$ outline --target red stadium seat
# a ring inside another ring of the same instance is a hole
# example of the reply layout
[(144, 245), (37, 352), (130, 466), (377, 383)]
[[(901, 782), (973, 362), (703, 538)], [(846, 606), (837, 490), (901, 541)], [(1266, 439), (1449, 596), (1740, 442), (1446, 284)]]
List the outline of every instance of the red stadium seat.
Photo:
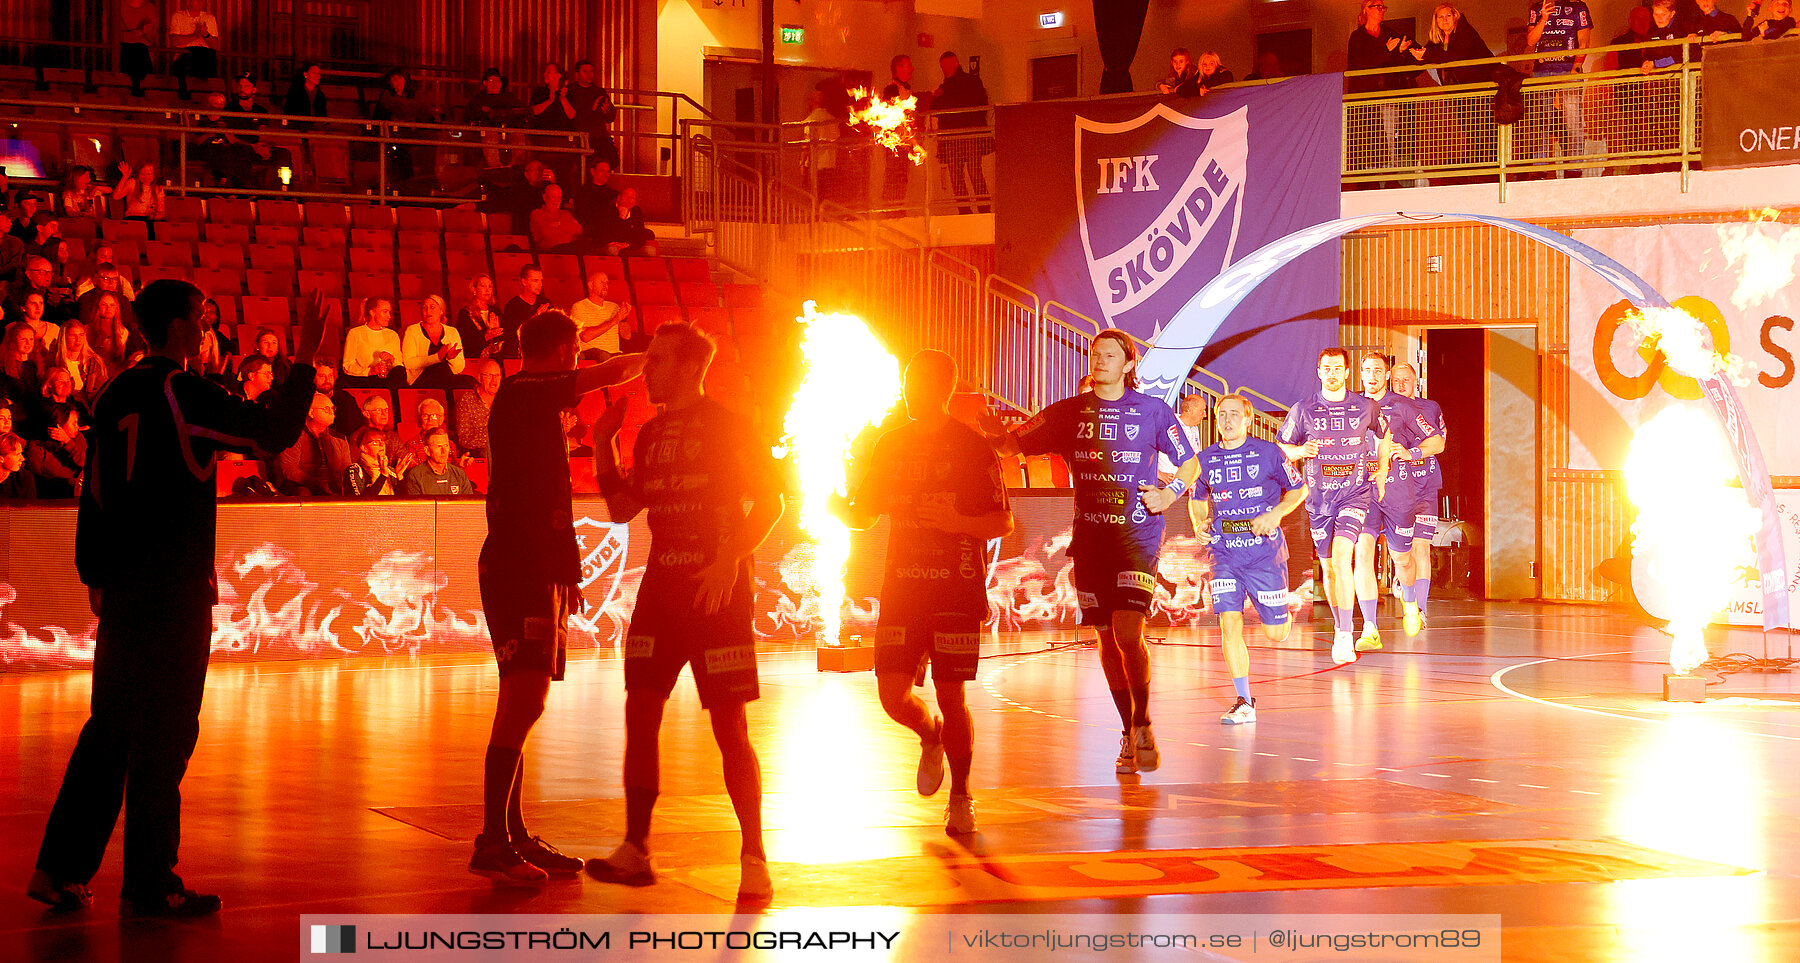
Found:
[(303, 223), (303, 211), (299, 202), (283, 200), (262, 200), (257, 203), (258, 223), (263, 226), (282, 225), (297, 227)]
[(667, 259), (671, 278), (678, 282), (712, 282), (711, 265), (707, 259), (694, 257), (672, 257)]
[(390, 248), (377, 248), (353, 246), (349, 250), (349, 263), (352, 272), (378, 272), (393, 273), (395, 266), (394, 251)]
[(341, 272), (345, 271), (346, 251), (342, 247), (316, 247), (303, 245), (299, 248), (300, 266), (304, 270)]
[(315, 201), (304, 204), (304, 224), (309, 227), (328, 227), (347, 228), (349, 224), (349, 213), (345, 205), (341, 204)]
[(247, 296), (240, 299), (240, 316), (242, 324), (256, 326), (287, 326), (292, 320), (288, 297)]
[(206, 239), (211, 242), (244, 245), (250, 244), (251, 238), (251, 225), (246, 222), (230, 222), (228, 223), (211, 223), (206, 226), (205, 233)]
[(249, 265), (258, 269), (293, 273), (295, 269), (294, 246), (271, 243), (251, 244), (245, 251), (248, 256)]
[(427, 251), (435, 253), (441, 248), (442, 236), (441, 232), (425, 231), (414, 231), (402, 230), (396, 233), (396, 248), (402, 252), (411, 251)]
[(632, 281), (670, 281), (670, 273), (667, 265), (661, 257), (631, 257), (624, 259)]
[(347, 285), (347, 276), (343, 269), (332, 271), (301, 270), (297, 276), (297, 288), (301, 293), (317, 291), (325, 298), (342, 298)]
[(143, 242), (143, 253), (148, 265), (186, 268), (192, 268), (195, 263), (193, 245), (185, 241), (170, 241), (159, 240)]
[(483, 250), (446, 250), (446, 266), (451, 277), (466, 280), (476, 276), (490, 273), (487, 252)]
[[(347, 393), (355, 400), (359, 410), (367, 403), (369, 399), (378, 396), (388, 400), (391, 407), (393, 400), (392, 394), (387, 388), (346, 388)], [(399, 452), (389, 452), (390, 461), (397, 460)]]
[(247, 267), (245, 245), (210, 242), (202, 242), (197, 245), (196, 255), (198, 263), (214, 269), (243, 269)]
[(428, 274), (441, 273), (444, 262), (436, 246), (426, 249), (414, 249), (400, 248), (397, 253), (398, 266), (402, 272)]
[(446, 251), (479, 251), (485, 257), (487, 250), (486, 235), (474, 233), (448, 232), (443, 235), (443, 243)]
[(487, 230), (494, 234), (510, 234), (514, 229), (512, 214), (507, 212), (492, 212), (487, 215)]
[(110, 240), (129, 240), (141, 242), (148, 240), (148, 227), (143, 221), (105, 219), (102, 223), (101, 231), (102, 236)]
[(444, 211), (442, 217), (444, 229), (449, 232), (473, 234), (485, 234), (489, 228), (487, 216), (478, 210), (457, 208)]
[(397, 226), (402, 232), (409, 231), (439, 233), (442, 229), (438, 209), (423, 207), (402, 207), (397, 210)]
[(255, 239), (258, 243), (280, 245), (290, 247), (298, 246), (300, 241), (300, 227), (290, 224), (261, 224), (256, 227), (254, 233)]
[(314, 227), (310, 225), (302, 229), (302, 245), (308, 247), (330, 248), (343, 249), (348, 247), (348, 233), (346, 228), (335, 226)]
[(437, 273), (425, 274), (402, 273), (397, 275), (399, 296), (403, 299), (414, 302), (434, 294), (442, 296), (444, 292), (444, 283), (442, 275)]
[(752, 285), (728, 284), (722, 286), (724, 304), (736, 313), (747, 311), (760, 311), (763, 304), (762, 291), (759, 286)]
[(513, 253), (522, 252), (530, 252), (532, 248), (530, 236), (505, 233), (493, 233), (488, 236), (489, 248), (494, 253), (509, 252)]
[(397, 296), (398, 285), (395, 274), (391, 272), (351, 272), (348, 276), (348, 289), (351, 299), (382, 298), (392, 300)]
[(349, 231), (349, 243), (351, 248), (384, 249), (391, 252), (395, 245), (395, 239), (392, 231), (375, 229), (359, 228), (354, 228)]
[(296, 273), (290, 270), (249, 269), (243, 272), (244, 280), (247, 293), (258, 296), (269, 297), (287, 297), (293, 294), (296, 289)]
[(639, 306), (658, 305), (674, 305), (678, 303), (674, 286), (670, 281), (634, 281), (632, 285), (634, 300)]
[(677, 289), (681, 303), (689, 307), (718, 307), (721, 302), (717, 285), (708, 280), (703, 282), (679, 282)]
[(157, 239), (163, 241), (198, 242), (202, 236), (202, 222), (197, 220), (191, 221), (171, 221), (158, 222), (157, 229)]
[(213, 224), (233, 224), (250, 225), (256, 222), (255, 212), (253, 202), (246, 199), (215, 197), (208, 202), (208, 221)]
[(237, 325), (239, 321), (239, 317), (236, 297), (229, 295), (213, 295), (212, 298), (219, 308), (220, 322), (229, 330)]
[(59, 223), (62, 236), (66, 239), (74, 239), (91, 240), (98, 239), (100, 235), (100, 222), (96, 219), (88, 217), (62, 218)]
[(465, 471), (476, 491), (483, 494), (487, 493), (490, 474), (487, 460), (483, 458), (476, 458), (463, 466)]
[(626, 272), (623, 259), (616, 256), (588, 254), (584, 258), (583, 278), (597, 270), (606, 273), (610, 280), (616, 284), (623, 284), (626, 280)]
[(164, 200), (165, 218), (171, 222), (187, 222), (197, 224), (206, 220), (205, 205), (201, 198), (182, 196), (166, 196)]
[(399, 433), (402, 440), (409, 442), (418, 436), (420, 429), (417, 414), (417, 407), (421, 401), (432, 397), (445, 407), (446, 416), (449, 412), (449, 402), (445, 391), (438, 389), (412, 388), (402, 388), (397, 390), (396, 413)]
[(216, 463), (215, 480), (217, 497), (226, 497), (232, 494), (236, 483), (242, 479), (251, 477), (262, 478), (264, 474), (261, 462), (254, 460), (221, 460)]
[(226, 294), (237, 296), (243, 293), (244, 271), (239, 270), (204, 268), (197, 268), (191, 274), (191, 279), (194, 284), (210, 294)]
[(383, 205), (360, 204), (351, 207), (351, 226), (355, 229), (364, 229), (382, 231), (391, 235), (396, 227), (395, 208)]

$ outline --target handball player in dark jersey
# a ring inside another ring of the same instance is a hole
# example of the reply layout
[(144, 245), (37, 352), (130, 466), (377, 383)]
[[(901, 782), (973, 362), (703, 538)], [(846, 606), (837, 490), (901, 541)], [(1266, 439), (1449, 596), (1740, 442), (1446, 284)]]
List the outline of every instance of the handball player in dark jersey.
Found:
[(1438, 402), (1417, 396), (1419, 384), (1416, 372), (1411, 365), (1403, 363), (1394, 367), (1391, 377), (1391, 390), (1412, 399), (1427, 423), (1434, 427), (1439, 444), (1435, 453), (1425, 454), (1423, 458), (1409, 461), (1407, 466), (1416, 490), (1417, 506), (1413, 531), (1412, 554), (1414, 580), (1410, 586), (1401, 585), (1404, 617), (1407, 634), (1415, 635), (1425, 627), (1432, 571), (1431, 550), (1439, 522), (1442, 477), (1438, 458), (1447, 442), (1447, 425)]
[(621, 476), (611, 449), (627, 410), (623, 401), (613, 404), (595, 426), (596, 477), (615, 523), (647, 511), (652, 544), (625, 641), (626, 731), (624, 771), (627, 817), (625, 839), (610, 856), (587, 861), (588, 874), (607, 882), (649, 886), (656, 878), (646, 841), (659, 788), (659, 733), (665, 706), (684, 664), (690, 666), (722, 758), (724, 781), (741, 829), (739, 902), (766, 902), (773, 894), (762, 837), (760, 765), (747, 730), (746, 704), (760, 695), (752, 628), (755, 594), (751, 557), (784, 512), (780, 481), (767, 445), (759, 446), (748, 422), (705, 394), (703, 382), (716, 348), (706, 335), (683, 323), (659, 326), (647, 353), (644, 374), (648, 399), (664, 409), (638, 434), (630, 476)]
[(576, 325), (561, 312), (545, 312), (528, 319), (518, 330), (523, 370), (501, 382), (490, 411), (490, 487), (486, 502), (488, 531), (479, 560), (480, 591), (500, 677), (495, 717), (484, 761), (484, 821), (469, 866), (472, 873), (508, 883), (536, 883), (551, 876), (574, 877), (584, 864), (528, 832), (522, 821), (523, 745), (542, 713), (551, 681), (564, 678), (568, 618), (579, 605), (580, 555), (573, 524), (572, 489), (559, 412), (577, 405), (581, 395), (635, 378), (644, 363), (641, 355), (622, 355), (597, 366), (577, 369)]
[[(1161, 764), (1148, 712), (1150, 668), (1143, 627), (1153, 601), (1164, 522), (1161, 514), (1192, 486), (1198, 469), (1193, 451), (1169, 405), (1135, 390), (1138, 351), (1128, 334), (1110, 328), (1094, 336), (1089, 359), (1093, 390), (1052, 404), (998, 443), (1002, 452), (1058, 453), (1067, 459), (1073, 475), (1076, 516), (1068, 549), (1083, 622), (1097, 632), (1102, 667), (1124, 729), (1115, 769), (1120, 774), (1154, 770)], [(1157, 486), (1158, 452), (1180, 467), (1166, 488)]]
[[(945, 353), (929, 349), (916, 354), (905, 371), (904, 396), (909, 421), (883, 433), (871, 454), (864, 480), (850, 498), (835, 500), (834, 511), (851, 529), (869, 529), (883, 513), (891, 518), (876, 640), (875, 667), (881, 704), (890, 717), (918, 734), (922, 746), (915, 787), (922, 796), (934, 795), (942, 784), (947, 756), (951, 783), (945, 830), (954, 835), (975, 832), (974, 806), (968, 783), (973, 750), (972, 723), (963, 688), (976, 677), (981, 627), (987, 616), (987, 541), (1010, 534), (1014, 525), (998, 460), (983, 436), (950, 416), (948, 405), (958, 383), (955, 362)], [(929, 658), (941, 717), (936, 719), (911, 689), (919, 664)]]
[[(1404, 594), (1414, 580), (1412, 548), (1417, 510), (1417, 484), (1411, 471), (1412, 465), (1441, 450), (1443, 440), (1411, 399), (1389, 389), (1390, 371), (1387, 357), (1377, 352), (1366, 352), (1358, 365), (1365, 396), (1375, 403), (1383, 430), (1388, 465), (1384, 482), (1373, 502), (1357, 544), (1354, 575), (1359, 606), (1364, 620), (1364, 631), (1354, 645), (1358, 652), (1380, 650), (1381, 644), (1377, 622), (1379, 590), (1375, 561), (1377, 537), (1385, 540), (1394, 565), (1394, 580)], [(1408, 636), (1416, 635), (1421, 627), (1410, 609), (1406, 609), (1402, 626)], [(1371, 451), (1369, 470), (1374, 477), (1378, 451)]]
[[(1334, 661), (1342, 665), (1356, 660), (1352, 629), (1354, 597), (1353, 556), (1374, 496), (1366, 462), (1369, 452), (1379, 450), (1377, 409), (1369, 399), (1349, 391), (1349, 353), (1335, 346), (1321, 351), (1317, 367), (1322, 391), (1293, 405), (1278, 435), (1278, 443), (1289, 460), (1307, 459), (1305, 477), (1307, 484), (1306, 503), (1315, 551), (1324, 564), (1324, 592), (1332, 613), (1335, 632), (1332, 653)], [(1385, 469), (1385, 451), (1378, 460)]]
[(1212, 559), (1211, 596), (1220, 623), (1222, 648), (1238, 699), (1220, 719), (1226, 726), (1255, 722), (1255, 701), (1249, 690), (1249, 653), (1244, 638), (1244, 606), (1247, 599), (1256, 607), (1266, 639), (1283, 642), (1289, 634), (1287, 551), (1280, 521), (1302, 504), (1306, 489), (1278, 445), (1246, 434), (1254, 410), (1246, 397), (1229, 393), (1216, 402), (1215, 415), (1220, 441), (1198, 454), (1200, 469), (1189, 506), (1195, 532), (1210, 542)]

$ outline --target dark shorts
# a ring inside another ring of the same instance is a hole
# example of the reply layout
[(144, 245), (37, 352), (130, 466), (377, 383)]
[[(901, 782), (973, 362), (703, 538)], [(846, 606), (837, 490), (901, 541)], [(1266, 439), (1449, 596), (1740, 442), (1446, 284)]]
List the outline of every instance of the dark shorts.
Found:
[(1140, 545), (1130, 544), (1088, 549), (1074, 558), (1072, 575), (1081, 613), (1081, 624), (1101, 628), (1110, 627), (1113, 612), (1149, 613), (1153, 602), (1158, 570), (1158, 556), (1155, 550)]
[(625, 681), (627, 691), (645, 691), (666, 699), (672, 692), (683, 667), (691, 665), (701, 704), (706, 708), (754, 701), (760, 694), (752, 625), (754, 592), (752, 582), (743, 579), (720, 612), (707, 616), (695, 610), (693, 582), (671, 577), (642, 585), (625, 638)]
[(554, 680), (563, 680), (566, 668), (568, 620), (574, 608), (578, 589), (575, 585), (528, 581), (506, 573), (503, 566), (482, 565), (479, 572), (480, 593), (500, 676), (504, 678), (517, 671), (544, 671)]
[(944, 614), (894, 621), (883, 619), (876, 629), (875, 638), (874, 669), (877, 675), (901, 674), (910, 677), (916, 673), (922, 660), (929, 659), (933, 679), (939, 683), (973, 681), (977, 676), (982, 618), (959, 613)]
[(1389, 481), (1385, 497), (1375, 497), (1372, 493), (1370, 508), (1362, 528), (1362, 533), (1386, 540), (1390, 550), (1407, 551), (1415, 534), (1414, 528), (1418, 501), (1413, 483), (1407, 479)]
[(1307, 502), (1311, 534), (1317, 557), (1321, 559), (1330, 558), (1332, 539), (1342, 536), (1354, 544), (1364, 529), (1374, 495), (1372, 487), (1364, 486), (1324, 491), (1315, 495), (1309, 494)]
[(1215, 552), (1210, 590), (1214, 613), (1242, 612), (1247, 597), (1254, 606), (1263, 624), (1277, 625), (1286, 623), (1289, 618), (1286, 562), (1275, 556), (1253, 560), (1239, 559), (1226, 552)]

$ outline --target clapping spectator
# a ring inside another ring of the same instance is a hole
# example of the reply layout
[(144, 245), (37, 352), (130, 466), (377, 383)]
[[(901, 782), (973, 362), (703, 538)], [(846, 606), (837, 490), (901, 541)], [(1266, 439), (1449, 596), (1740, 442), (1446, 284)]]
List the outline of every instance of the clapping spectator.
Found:
[(109, 378), (109, 369), (103, 358), (90, 346), (87, 327), (78, 320), (72, 320), (63, 327), (51, 359), (52, 366), (64, 371), (71, 378), (73, 399), (90, 408)]
[(384, 440), (385, 451), (392, 457), (398, 456), (404, 446), (396, 429), (392, 405), (386, 393), (367, 396), (360, 407), (366, 426), (380, 433)]
[(355, 450), (356, 458), (346, 469), (342, 491), (345, 496), (355, 498), (390, 496), (397, 494), (403, 481), (389, 464), (386, 436), (380, 430), (366, 425), (351, 436), (351, 443)]
[[(234, 359), (239, 353), (239, 347), (235, 338), (225, 331), (218, 302), (212, 298), (207, 298), (202, 302), (201, 323), (203, 330), (212, 332), (216, 337), (221, 355)], [(287, 360), (282, 352), (279, 338), (271, 329), (258, 327), (256, 350), (275, 360)], [(286, 369), (277, 366), (278, 372), (285, 379)], [(271, 340), (265, 342), (265, 337)]]
[(115, 190), (115, 196), (121, 200), (125, 219), (142, 221), (147, 225), (147, 237), (153, 241), (156, 237), (155, 225), (166, 218), (165, 188), (156, 180), (156, 166), (148, 161), (138, 166), (134, 172), (128, 163), (122, 161), (119, 166), (122, 178)]
[(574, 64), (575, 83), (568, 91), (568, 100), (575, 109), (575, 128), (588, 132), (590, 147), (596, 159), (605, 159), (616, 167), (619, 160), (618, 148), (612, 137), (609, 127), (617, 118), (618, 110), (606, 89), (597, 83), (595, 66), (591, 61), (583, 60)]
[(1196, 84), (1200, 89), (1206, 90), (1234, 82), (1233, 73), (1223, 67), (1221, 58), (1216, 51), (1206, 51), (1200, 55), (1197, 66)]
[[(544, 292), (544, 274), (541, 268), (534, 264), (527, 264), (522, 268), (519, 276), (521, 291), (507, 302), (501, 311), (502, 345), (495, 357), (519, 358), (518, 337), (519, 328), (525, 321), (554, 307), (550, 299)], [(493, 348), (493, 342), (490, 338), (489, 348)]]
[(185, 8), (178, 10), (170, 17), (169, 46), (182, 48), (175, 60), (172, 71), (178, 82), (178, 97), (184, 101), (192, 99), (188, 79), (211, 80), (217, 76), (217, 49), (219, 26), (213, 14), (205, 11), (203, 0), (187, 0)]
[[(0, 500), (31, 500), (38, 497), (34, 477), (25, 467), (27, 442), (20, 436), (12, 432), (9, 428), (0, 434)], [(10, 426), (11, 412), (0, 407), (0, 419)]]
[[(1351, 156), (1346, 159), (1346, 170), (1399, 169), (1412, 158), (1412, 111), (1397, 103), (1369, 104), (1353, 104), (1347, 109)], [(1381, 0), (1363, 0), (1356, 25), (1347, 42), (1347, 66), (1350, 71), (1372, 70), (1413, 64), (1423, 59), (1423, 48), (1385, 24), (1386, 4)], [(1412, 88), (1417, 74), (1391, 73), (1346, 78), (1346, 92), (1354, 93)], [(1381, 141), (1376, 142), (1377, 125)]]
[[(1423, 63), (1450, 65), (1462, 61), (1490, 58), (1492, 53), (1473, 26), (1453, 4), (1440, 3), (1435, 8), (1424, 46)], [(1471, 101), (1458, 101), (1453, 109), (1461, 128), (1463, 140), (1460, 163), (1474, 165), (1494, 162), (1496, 131), (1489, 97)], [(1493, 65), (1443, 66), (1438, 71), (1440, 83), (1446, 86), (1489, 82), (1493, 75)]]
[(476, 389), (455, 392), (458, 440), (462, 448), (474, 456), (486, 457), (489, 444), (487, 425), (494, 397), (503, 379), (503, 370), (498, 361), (485, 359), (477, 363), (475, 374)]
[(390, 300), (383, 298), (369, 298), (364, 301), (363, 322), (347, 332), (342, 361), (342, 367), (347, 386), (402, 387), (406, 386), (406, 369), (401, 363), (403, 352), (400, 337), (392, 328), (393, 305)]
[(496, 294), (492, 278), (484, 274), (476, 276), (469, 281), (470, 299), (458, 313), (456, 325), (465, 348), (465, 354), (480, 357), (489, 357), (499, 352), (504, 340), (504, 333), (501, 323), (501, 315), (496, 309)]
[(1161, 94), (1176, 96), (1194, 96), (1202, 93), (1197, 81), (1198, 71), (1187, 48), (1178, 46), (1170, 55), (1170, 72), (1158, 83), (1157, 88)]
[(448, 323), (446, 301), (434, 293), (421, 301), (421, 321), (407, 330), (403, 339), (403, 356), (410, 383), (415, 387), (438, 388), (453, 388), (466, 386), (471, 382), (463, 373), (466, 361), (462, 339), (457, 329)]
[(447, 431), (440, 426), (422, 433), (425, 450), (425, 459), (404, 472), (402, 493), (409, 497), (467, 497), (476, 494), (474, 487), (463, 469), (451, 461), (452, 445)]
[[(429, 395), (419, 400), (415, 409), (415, 416), (418, 426), (418, 433), (413, 440), (399, 449), (395, 459), (397, 470), (404, 474), (412, 467), (426, 460), (428, 437), (431, 430), (445, 428), (447, 414), (444, 404), (437, 398)], [(451, 458), (462, 465), (471, 460), (470, 456), (458, 452), (453, 441), (449, 441)]]
[(188, 370), (228, 390), (232, 387), (229, 360), (222, 352), (217, 331), (203, 329), (198, 352), (194, 360), (188, 366)]
[(1748, 14), (1743, 21), (1742, 36), (1744, 40), (1774, 40), (1786, 36), (1796, 28), (1796, 21), (1792, 14), (1791, 0), (1770, 0), (1768, 17), (1759, 18), (1758, 13), (1762, 4), (1760, 0), (1751, 0)]
[(608, 300), (610, 277), (603, 271), (592, 271), (587, 280), (587, 296), (570, 307), (569, 315), (577, 326), (577, 349), (583, 359), (603, 361), (620, 352), (624, 325), (633, 313), (632, 305)]
[(597, 240), (609, 255), (655, 256), (659, 252), (654, 233), (646, 226), (643, 212), (637, 203), (637, 190), (627, 186), (619, 192), (611, 216), (605, 219), (603, 232)]
[[(482, 76), (482, 89), (473, 96), (465, 107), (465, 120), (469, 125), (484, 128), (482, 139), (485, 145), (496, 145), (504, 142), (504, 135), (498, 131), (513, 121), (521, 109), (517, 100), (507, 89), (507, 77), (496, 68), (489, 67)], [(484, 162), (488, 168), (502, 167), (503, 159), (498, 146), (485, 146), (482, 151)]]
[(76, 165), (70, 169), (61, 192), (62, 213), (64, 217), (82, 217), (98, 219), (105, 216), (105, 202), (110, 193), (109, 188), (94, 181), (92, 169), (84, 165)]
[(157, 44), (159, 37), (159, 19), (155, 5), (144, 0), (123, 0), (120, 12), (118, 37), (120, 45), (118, 69), (127, 75), (131, 84), (131, 94), (135, 97), (144, 97), (143, 79), (152, 72), (151, 47)]
[(329, 396), (314, 393), (299, 440), (276, 456), (274, 478), (277, 489), (283, 495), (307, 497), (312, 496), (335, 496), (342, 493), (342, 483), (351, 464), (350, 450), (345, 441), (329, 431), (335, 419), (335, 405)]
[(46, 409), (48, 429), (44, 437), (28, 442), (25, 454), (24, 468), (35, 477), (38, 497), (46, 499), (68, 499), (76, 496), (85, 464), (86, 442), (83, 425), (85, 411), (77, 404), (64, 400), (49, 404)]
[[(559, 64), (547, 62), (542, 73), (543, 83), (533, 89), (528, 100), (528, 108), (533, 126), (540, 130), (561, 132), (576, 129), (577, 111), (570, 99), (567, 79)], [(559, 173), (558, 180), (568, 180), (567, 174), (575, 170), (567, 154), (556, 153), (546, 162)], [(544, 144), (566, 147), (570, 142), (565, 138), (544, 138)]]
[(578, 408), (566, 408), (560, 410), (559, 417), (564, 439), (565, 452), (569, 458), (592, 458), (593, 450), (585, 441), (589, 428), (582, 424)]

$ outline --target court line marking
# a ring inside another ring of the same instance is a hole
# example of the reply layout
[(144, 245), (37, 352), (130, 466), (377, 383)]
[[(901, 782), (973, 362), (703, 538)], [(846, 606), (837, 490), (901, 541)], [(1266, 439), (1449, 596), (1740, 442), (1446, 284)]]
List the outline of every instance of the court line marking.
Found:
[[(1524, 694), (1512, 688), (1504, 682), (1502, 677), (1515, 670), (1558, 661), (1580, 661), (1615, 655), (1628, 655), (1648, 651), (1655, 652), (1661, 650), (1642, 650), (1632, 649), (1612, 652), (1592, 653), (1576, 657), (1553, 657), (1529, 661), (1505, 667), (1495, 672), (1490, 678), (1491, 684), (1511, 697), (1553, 708), (1603, 716), (1646, 724), (1670, 724), (1672, 717), (1656, 718), (1555, 702)], [(1800, 742), (1800, 736), (1791, 736), (1729, 727), (1736, 734)]]

